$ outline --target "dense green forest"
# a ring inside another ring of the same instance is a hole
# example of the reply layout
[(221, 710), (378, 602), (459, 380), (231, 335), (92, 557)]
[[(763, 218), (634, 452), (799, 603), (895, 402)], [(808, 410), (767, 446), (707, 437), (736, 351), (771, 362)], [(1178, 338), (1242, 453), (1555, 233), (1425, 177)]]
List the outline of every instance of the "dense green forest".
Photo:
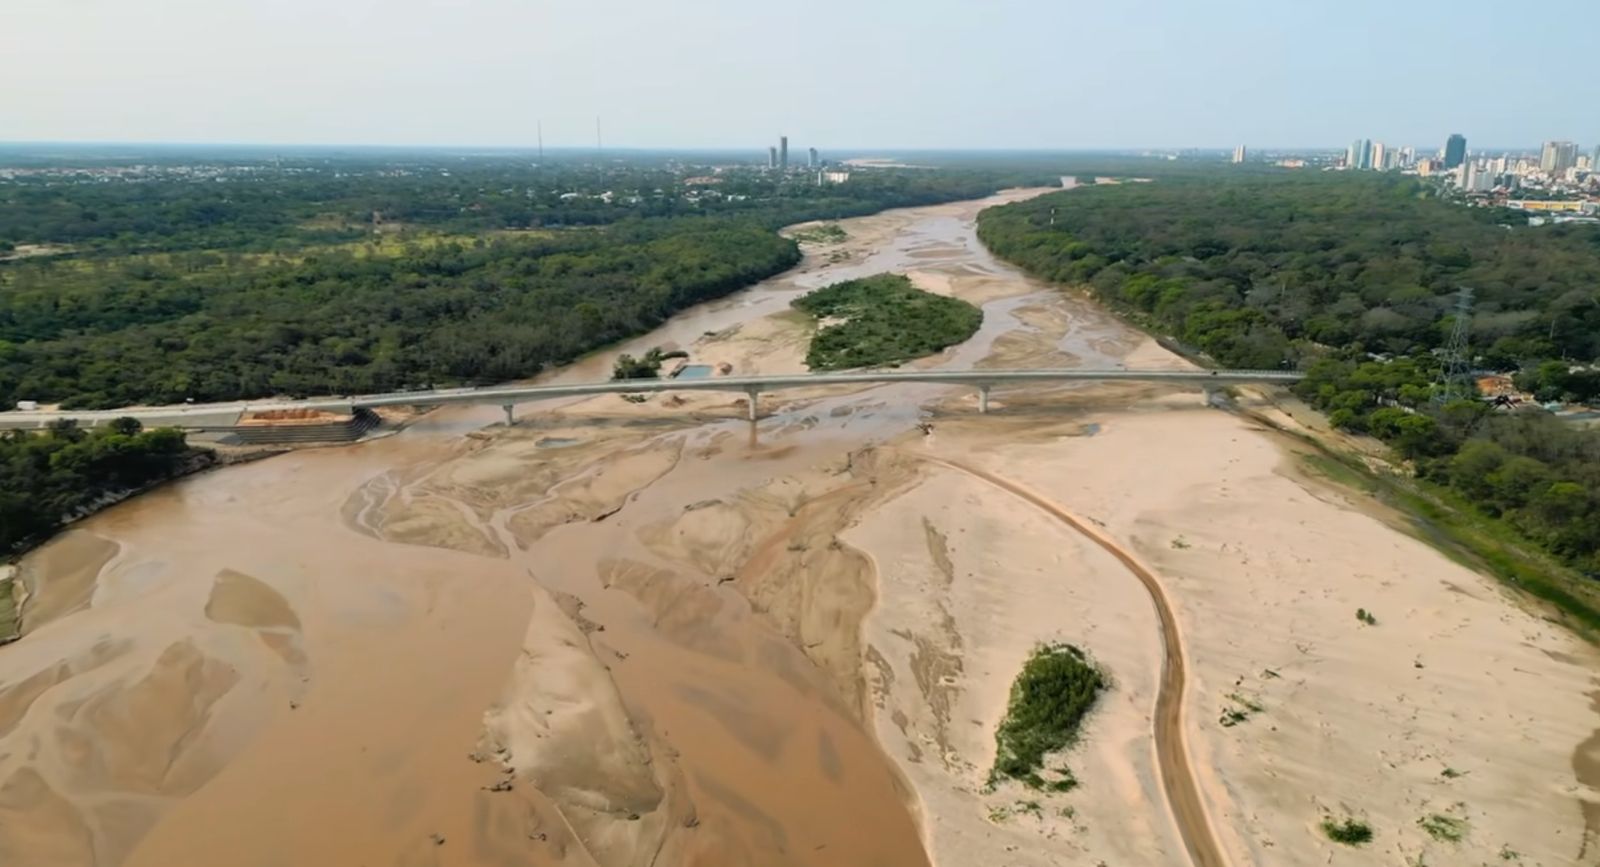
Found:
[(85, 432), (70, 423), (60, 424), (43, 433), (12, 431), (0, 437), (0, 554), (16, 551), (49, 535), (65, 520), (93, 509), (104, 500), (206, 465), (212, 458), (211, 453), (189, 447), (182, 432), (170, 429), (144, 431), (135, 419), (121, 419), (106, 427)]
[(1374, 353), (1409, 353), (1437, 347), (1448, 336), (1456, 291), (1466, 285), (1477, 291), (1472, 337), (1485, 365), (1507, 370), (1534, 359), (1560, 358), (1590, 361), (1600, 355), (1600, 231), (1582, 225), (1529, 228), (1523, 218), (1497, 210), (1459, 207), (1434, 198), (1420, 180), (1379, 173), (1291, 173), (1242, 175), (1218, 172), (1203, 178), (1174, 178), (1146, 184), (1104, 185), (1047, 196), (984, 212), (979, 235), (998, 254), (1045, 278), (1093, 287), (1098, 297), (1232, 366), (1273, 367), (1315, 356), (1325, 348), (1357, 344)]
[(1477, 398), (1446, 401), (1441, 396), (1439, 350), (1451, 331), (1458, 288), (1471, 286), (1477, 295), (1470, 331), (1476, 367), (1516, 372), (1516, 380), (1545, 399), (1593, 399), (1600, 390), (1600, 375), (1584, 367), (1600, 357), (1600, 229), (1582, 225), (1533, 227), (1496, 210), (1466, 208), (1439, 200), (1418, 180), (1378, 174), (1255, 174), (1237, 178), (1220, 173), (1207, 180), (1176, 178), (1063, 192), (984, 212), (979, 235), (995, 253), (1044, 278), (1085, 286), (1104, 302), (1224, 365), (1263, 368), (1298, 366), (1309, 372), (1297, 390), (1342, 428), (1377, 435), (1414, 463), (1418, 476), (1505, 523), (1581, 570), (1600, 576), (1600, 434), (1571, 426), (1543, 412), (1494, 410)]
[(904, 275), (884, 274), (834, 284), (796, 299), (792, 306), (818, 318), (840, 320), (822, 327), (812, 338), (805, 361), (811, 370), (831, 370), (895, 365), (932, 354), (970, 338), (980, 326), (984, 315), (980, 309), (966, 301), (917, 290)]
[[(0, 182), (0, 240), (14, 244), (60, 244), (81, 251), (153, 252), (197, 249), (284, 253), (309, 244), (357, 241), (369, 236), (375, 223), (456, 233), (610, 225), (624, 221), (699, 216), (738, 218), (771, 228), (810, 219), (836, 219), (900, 207), (979, 197), (1005, 186), (1054, 182), (1049, 172), (990, 169), (855, 172), (846, 184), (817, 186), (814, 175), (802, 172), (787, 174), (617, 160), (602, 164), (475, 158), (388, 158), (272, 161), (265, 164), (209, 161), (203, 164), (142, 167), (143, 175), (106, 174), (133, 170), (124, 164), (82, 169), (73, 174), (28, 174)], [(687, 181), (711, 176), (715, 184), (691, 185)]]
[(135, 180), (84, 181), (76, 175), (28, 176), (0, 183), (0, 238), (19, 245), (55, 245), (66, 253), (0, 262), (0, 409), (26, 399), (84, 407), (374, 391), (518, 379), (654, 326), (685, 306), (718, 297), (791, 267), (800, 259), (797, 245), (774, 231), (791, 223), (978, 196), (1029, 177), (990, 171), (870, 171), (822, 188), (808, 175), (728, 170), (711, 190), (686, 183), (689, 168), (661, 165), (545, 166), (490, 160), (338, 166), (210, 166), (201, 180), (165, 172)]

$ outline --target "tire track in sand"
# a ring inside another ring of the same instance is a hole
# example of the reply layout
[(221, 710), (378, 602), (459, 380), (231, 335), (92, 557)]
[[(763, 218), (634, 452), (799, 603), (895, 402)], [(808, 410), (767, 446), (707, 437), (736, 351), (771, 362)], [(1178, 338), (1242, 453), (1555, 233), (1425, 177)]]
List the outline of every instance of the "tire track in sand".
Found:
[(1183, 726), (1183, 709), (1187, 680), (1186, 659), (1176, 618), (1165, 591), (1157, 576), (1117, 543), (1092, 525), (1041, 495), (1003, 477), (951, 459), (907, 452), (917, 459), (958, 471), (1019, 497), (1088, 538), (1123, 564), (1144, 585), (1158, 613), (1164, 649), (1164, 662), (1155, 704), (1153, 731), (1158, 771), (1172, 820), (1177, 827), (1193, 867), (1230, 867), (1208, 817), (1193, 774)]

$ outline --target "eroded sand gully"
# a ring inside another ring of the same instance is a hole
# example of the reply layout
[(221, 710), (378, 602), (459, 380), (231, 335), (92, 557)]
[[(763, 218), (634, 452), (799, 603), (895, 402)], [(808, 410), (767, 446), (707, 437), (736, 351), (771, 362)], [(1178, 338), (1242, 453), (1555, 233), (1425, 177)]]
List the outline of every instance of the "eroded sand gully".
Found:
[[(24, 641), (0, 650), (0, 864), (109, 864), (1035, 865), (1187, 863), (1150, 736), (1164, 649), (1151, 597), (1109, 552), (985, 476), (1015, 480), (1086, 521), (1161, 578), (1189, 659), (1184, 733), (1210, 832), (1230, 864), (1488, 863), (1511, 851), (1526, 864), (1578, 864), (1590, 791), (1573, 773), (1595, 741), (1595, 652), (1503, 598), (1498, 588), (1369, 516), (1366, 505), (1302, 476), (1278, 440), (1188, 394), (1131, 386), (995, 393), (996, 414), (976, 417), (972, 395), (932, 385), (775, 395), (753, 429), (735, 395), (660, 396), (639, 407), (612, 397), (529, 407), (513, 429), (491, 407), (433, 412), (400, 436), (346, 449), (298, 453), (185, 481), (111, 509), (30, 557), (23, 571), (41, 612)], [(806, 330), (786, 301), (834, 279), (901, 268), (925, 287), (986, 305), (980, 335), (927, 364), (997, 367), (1182, 363), (1082, 301), (1020, 278), (976, 245), (970, 202), (845, 221), (852, 241), (813, 252), (799, 271), (683, 316), (619, 352), (672, 344), (745, 373), (800, 370)], [(1116, 680), (1067, 762), (1083, 784), (1066, 796), (984, 785), (1011, 680), (1035, 644), (1059, 639), (1087, 648)], [(1367, 817), (1379, 836), (1362, 850), (1332, 847), (1315, 827), (1324, 815)], [(1461, 843), (1434, 842), (1415, 823), (1433, 812), (1467, 820)], [(603, 378), (603, 356), (554, 374), (550, 380)], [(1262, 708), (1231, 727), (1218, 718), (1247, 704)], [(1356, 606), (1377, 612), (1377, 628), (1355, 621)]]

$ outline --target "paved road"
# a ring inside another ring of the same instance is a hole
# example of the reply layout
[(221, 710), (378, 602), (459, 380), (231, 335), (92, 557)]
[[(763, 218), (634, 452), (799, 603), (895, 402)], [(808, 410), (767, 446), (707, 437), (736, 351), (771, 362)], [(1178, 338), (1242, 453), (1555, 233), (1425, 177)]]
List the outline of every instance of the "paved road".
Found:
[(511, 406), (543, 400), (602, 394), (645, 393), (676, 391), (734, 391), (753, 395), (786, 389), (834, 385), (889, 384), (899, 382), (940, 383), (978, 388), (986, 396), (988, 388), (1005, 385), (1074, 381), (1163, 382), (1204, 386), (1252, 383), (1289, 384), (1303, 378), (1298, 372), (1250, 370), (1163, 370), (1118, 368), (1094, 369), (885, 371), (881, 372), (616, 381), (578, 384), (447, 389), (284, 401), (251, 401), (158, 407), (134, 407), (116, 410), (18, 411), (0, 413), (0, 428), (38, 428), (62, 418), (75, 418), (84, 426), (102, 424), (119, 417), (135, 417), (151, 426), (173, 426), (191, 429), (222, 428), (234, 425), (243, 413), (295, 409), (348, 413), (354, 409), (393, 406), (429, 406), (460, 403)]

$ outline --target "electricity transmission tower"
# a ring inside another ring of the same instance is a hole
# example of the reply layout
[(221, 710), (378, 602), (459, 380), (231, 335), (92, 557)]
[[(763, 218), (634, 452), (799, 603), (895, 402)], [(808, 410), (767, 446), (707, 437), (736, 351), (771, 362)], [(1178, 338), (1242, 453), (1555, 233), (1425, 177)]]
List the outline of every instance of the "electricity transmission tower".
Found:
[(1458, 293), (1452, 330), (1445, 349), (1438, 401), (1445, 403), (1458, 399), (1470, 399), (1475, 393), (1471, 375), (1472, 368), (1469, 350), (1469, 337), (1474, 290), (1463, 286)]

